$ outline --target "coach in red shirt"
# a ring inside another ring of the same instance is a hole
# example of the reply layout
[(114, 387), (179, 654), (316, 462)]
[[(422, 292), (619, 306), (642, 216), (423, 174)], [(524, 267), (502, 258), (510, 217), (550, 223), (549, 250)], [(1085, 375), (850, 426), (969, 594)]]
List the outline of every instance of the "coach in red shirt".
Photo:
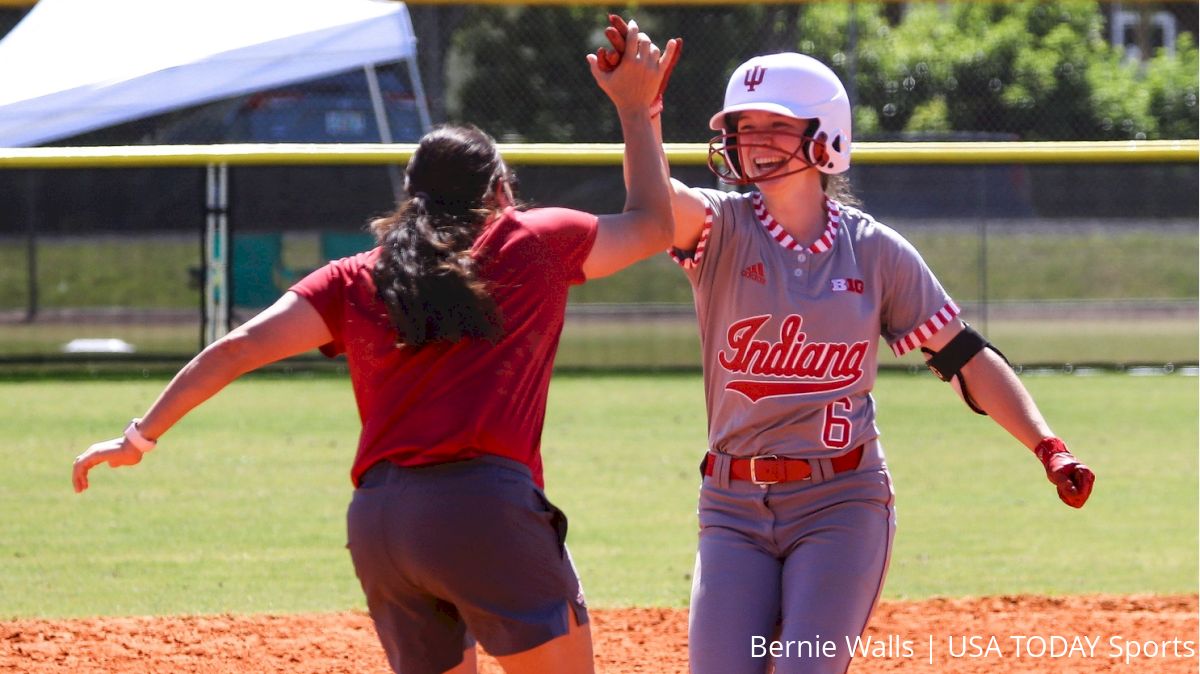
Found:
[(142, 418), (131, 421), (123, 437), (95, 444), (74, 461), (73, 480), (77, 493), (87, 489), (90, 468), (105, 462), (114, 467), (136, 464), (179, 419), (241, 374), (277, 360), (318, 348), (327, 355), (346, 354), (363, 429), (350, 475), (356, 488), (348, 513), (348, 546), (389, 663), (396, 672), (427, 674), (476, 672), (476, 640), (510, 672), (571, 674), (593, 672), (591, 642), (582, 590), (565, 544), (566, 518), (543, 495), (540, 441), (552, 364), (562, 327), (569, 285), (610, 274), (669, 246), (673, 226), (665, 161), (651, 127), (652, 106), (679, 48), (673, 40), (662, 54), (632, 23), (620, 67), (603, 69), (594, 54), (588, 57), (594, 77), (616, 106), (624, 134), (628, 196), (623, 213), (599, 216), (565, 209), (520, 210), (513, 201), (506, 168), (491, 137), (470, 126), (447, 126), (423, 137), (406, 170), (407, 198), (392, 215), (371, 223), (380, 245), (368, 252), (329, 263), (302, 280), (271, 307), (205, 349), (180, 371)]

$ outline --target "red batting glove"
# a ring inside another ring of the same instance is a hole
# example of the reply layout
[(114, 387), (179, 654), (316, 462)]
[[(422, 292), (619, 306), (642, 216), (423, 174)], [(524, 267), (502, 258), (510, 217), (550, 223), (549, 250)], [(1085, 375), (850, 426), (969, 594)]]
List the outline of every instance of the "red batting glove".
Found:
[(1076, 459), (1068, 450), (1062, 440), (1053, 437), (1042, 440), (1033, 450), (1045, 468), (1049, 481), (1055, 485), (1060, 499), (1069, 506), (1080, 509), (1089, 498), (1096, 477), (1091, 469)]
[(611, 50), (601, 47), (597, 51), (599, 61), (598, 65), (601, 71), (608, 72), (614, 70), (621, 60), (626, 44), (626, 38), (628, 30), (628, 25), (619, 15), (609, 14), (610, 26), (605, 28), (605, 35), (612, 46)]
[[(609, 18), (610, 26), (606, 27), (604, 32), (613, 49), (601, 47), (597, 49), (598, 63), (600, 70), (607, 72), (615, 69), (619, 64), (626, 46), (626, 38), (628, 31), (628, 24), (620, 15), (610, 14)], [(678, 45), (671, 60), (666, 64), (659, 90), (650, 108), (652, 117), (660, 114), (663, 108), (663, 95), (672, 72), (677, 62), (682, 49), (683, 42), (682, 38), (675, 38)]]

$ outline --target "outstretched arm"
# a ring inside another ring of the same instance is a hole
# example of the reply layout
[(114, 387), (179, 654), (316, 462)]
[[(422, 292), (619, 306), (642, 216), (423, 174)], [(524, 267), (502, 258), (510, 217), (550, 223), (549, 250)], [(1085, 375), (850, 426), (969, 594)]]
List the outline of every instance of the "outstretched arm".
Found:
[(115, 467), (137, 464), (158, 439), (191, 410), (211, 397), (239, 376), (269, 363), (308, 351), (329, 342), (332, 337), (321, 316), (309, 302), (292, 292), (287, 292), (273, 305), (206, 348), (182, 368), (126, 436), (94, 444), (74, 461), (72, 478), (76, 493), (88, 489), (88, 472), (103, 462)]
[[(1035, 454), (1044, 466), (1048, 479), (1056, 486), (1060, 499), (1065, 503), (1076, 508), (1082, 507), (1090, 495), (1095, 479), (1093, 472), (1070, 453), (1063, 442), (1055, 436), (1030, 394), (1002, 356), (991, 348), (982, 348), (963, 364), (960, 371), (960, 381), (969, 382), (969, 395), (975, 405)], [(961, 321), (956, 320), (930, 337), (924, 346), (936, 354), (967, 328)]]

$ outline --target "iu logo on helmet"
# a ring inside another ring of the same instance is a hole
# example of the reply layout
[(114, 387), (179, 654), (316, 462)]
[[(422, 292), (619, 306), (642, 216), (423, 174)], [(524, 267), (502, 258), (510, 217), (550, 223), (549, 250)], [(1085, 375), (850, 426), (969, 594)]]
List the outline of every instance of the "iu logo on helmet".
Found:
[(754, 91), (757, 86), (763, 83), (765, 77), (765, 73), (767, 69), (760, 66), (754, 66), (753, 69), (747, 72), (744, 79), (744, 83), (747, 87), (747, 91)]

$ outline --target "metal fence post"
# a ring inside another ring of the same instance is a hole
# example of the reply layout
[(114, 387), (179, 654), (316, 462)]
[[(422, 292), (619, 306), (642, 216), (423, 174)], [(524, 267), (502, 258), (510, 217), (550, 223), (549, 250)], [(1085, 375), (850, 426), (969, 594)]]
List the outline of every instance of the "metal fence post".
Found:
[(206, 179), (206, 205), (204, 299), (203, 346), (210, 344), (226, 334), (230, 329), (232, 310), (232, 285), (230, 281), (231, 241), (229, 234), (228, 213), (228, 164), (208, 164)]
[(25, 321), (30, 324), (36, 321), (39, 310), (39, 298), (37, 258), (37, 235), (39, 214), (38, 193), (39, 184), (38, 173), (36, 170), (27, 172), (26, 204), (27, 240), (26, 244), (27, 300)]

